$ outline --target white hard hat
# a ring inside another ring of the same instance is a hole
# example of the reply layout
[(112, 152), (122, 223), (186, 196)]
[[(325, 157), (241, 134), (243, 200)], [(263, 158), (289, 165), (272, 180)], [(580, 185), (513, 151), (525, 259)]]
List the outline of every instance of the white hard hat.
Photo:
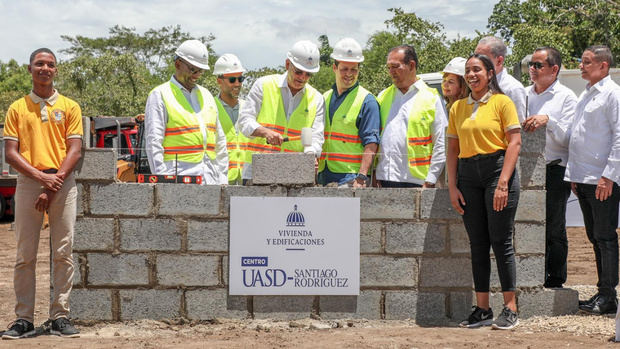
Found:
[(203, 43), (198, 40), (187, 40), (180, 45), (175, 52), (176, 55), (186, 61), (192, 65), (201, 69), (207, 70), (209, 69), (208, 62), (208, 52), (207, 48)]
[(362, 53), (362, 48), (356, 40), (352, 38), (345, 38), (337, 42), (330, 57), (338, 61), (350, 62), (359, 63), (364, 61), (364, 57)]
[(291, 49), (287, 54), (287, 57), (295, 67), (306, 72), (313, 73), (318, 72), (320, 68), (319, 66), (320, 56), (318, 48), (315, 44), (307, 40), (303, 40), (295, 43)]
[(238, 57), (233, 54), (227, 53), (218, 58), (218, 59), (215, 63), (214, 67), (213, 74), (217, 76), (226, 74), (237, 73), (242, 73), (246, 71), (243, 67)]
[(450, 73), (461, 76), (462, 78), (465, 74), (465, 67), (466, 59), (461, 57), (455, 57), (449, 62), (443, 70), (443, 73)]

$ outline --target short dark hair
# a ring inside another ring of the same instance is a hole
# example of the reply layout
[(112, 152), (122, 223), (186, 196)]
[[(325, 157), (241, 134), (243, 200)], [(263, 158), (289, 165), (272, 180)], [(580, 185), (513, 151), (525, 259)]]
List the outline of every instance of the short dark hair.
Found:
[(558, 68), (558, 75), (562, 65), (562, 61), (561, 54), (556, 48), (549, 46), (544, 46), (536, 48), (534, 52), (545, 51), (546, 51), (547, 55), (547, 57), (546, 62), (550, 65), (548, 66), (552, 67), (557, 64)]
[(415, 50), (413, 46), (407, 44), (403, 44), (395, 47), (390, 50), (388, 54), (389, 54), (396, 51), (402, 51), (404, 54), (403, 63), (408, 64), (412, 59), (415, 63), (416, 69), (419, 69), (419, 64), (417, 55)]
[(493, 62), (488, 56), (481, 54), (477, 54), (473, 53), (467, 60), (466, 63), (473, 58), (480, 60), (487, 71), (492, 71), (491, 78), (488, 85), (490, 91), (494, 94), (504, 94), (504, 93), (499, 86), (498, 80), (497, 80)]
[(607, 62), (609, 68), (613, 67), (614, 63), (613, 61), (613, 57), (611, 51), (609, 47), (605, 45), (593, 45), (586, 48), (585, 51), (589, 51), (593, 53), (595, 57), (596, 60), (600, 62)]
[(58, 62), (57, 61), (56, 55), (48, 48), (39, 48), (32, 52), (29, 60), (30, 64), (32, 64), (37, 54), (42, 53), (47, 53), (51, 54), (54, 58), (54, 61)]

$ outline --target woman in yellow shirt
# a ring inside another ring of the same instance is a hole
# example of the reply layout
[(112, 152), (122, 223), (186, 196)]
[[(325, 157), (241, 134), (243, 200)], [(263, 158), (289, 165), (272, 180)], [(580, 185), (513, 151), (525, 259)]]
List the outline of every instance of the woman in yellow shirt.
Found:
[[(448, 185), (452, 207), (461, 215), (470, 240), (472, 267), (477, 304), (469, 318), (461, 322), (461, 326), (469, 328), (490, 325), (495, 329), (510, 329), (518, 324), (515, 293), (516, 287), (516, 269), (512, 239), (514, 222), (519, 196), (519, 178), (515, 168), (521, 146), (520, 125), (514, 104), (499, 88), (492, 61), (486, 55), (474, 54), (467, 60), (465, 68), (465, 79), (471, 90), (469, 97), (457, 101), (451, 108), (447, 136), (448, 142), (447, 153)], [(495, 321), (489, 304), (490, 252), (491, 246), (494, 252), (501, 286), (504, 298), (504, 308)]]

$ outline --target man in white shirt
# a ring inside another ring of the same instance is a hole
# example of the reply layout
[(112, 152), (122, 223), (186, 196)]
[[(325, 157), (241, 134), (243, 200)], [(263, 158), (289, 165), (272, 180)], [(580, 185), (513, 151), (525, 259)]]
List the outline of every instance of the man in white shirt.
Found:
[(571, 182), (571, 186), (578, 199), (582, 211), (587, 235), (594, 248), (598, 278), (598, 294), (586, 301), (580, 301), (579, 308), (586, 312), (597, 314), (615, 313), (617, 308), (616, 289), (618, 282), (618, 237), (616, 231), (618, 224), (618, 211), (620, 196), (618, 184), (620, 180), (620, 87), (609, 77), (609, 70), (613, 63), (611, 51), (607, 46), (590, 46), (584, 51), (580, 65), (583, 79), (588, 81), (586, 89), (579, 97), (570, 136), (568, 164), (566, 170), (565, 180)]
[(416, 187), (433, 188), (445, 165), (445, 129), (447, 125), (446, 113), (437, 91), (429, 87), (416, 76), (418, 61), (414, 48), (409, 45), (401, 45), (392, 49), (387, 58), (387, 65), (393, 84), (379, 94), (377, 99), (380, 105), (381, 123), (381, 139), (376, 176), (379, 187)]
[(496, 75), (499, 85), (504, 94), (511, 98), (516, 107), (519, 119), (522, 124), (526, 117), (526, 93), (522, 83), (510, 75), (504, 67), (505, 57), (507, 53), (507, 47), (501, 39), (491, 36), (487, 36), (480, 40), (474, 52), (478, 54), (483, 54), (489, 57), (494, 64)]
[(577, 102), (577, 96), (570, 89), (560, 83), (557, 79), (562, 64), (560, 51), (552, 47), (540, 47), (535, 50), (529, 63), (529, 72), (533, 85), (526, 88), (528, 104), (530, 116), (524, 121), (523, 130), (527, 132), (532, 132), (541, 127), (546, 126), (546, 143), (544, 153), (546, 164), (546, 238), (545, 277), (544, 288), (561, 288), (567, 277), (567, 264), (568, 242), (566, 232), (566, 211), (567, 201), (570, 195), (570, 184), (564, 181), (565, 172), (568, 155), (569, 134), (573, 119)]
[[(307, 83), (311, 76), (319, 70), (319, 63), (320, 57), (318, 47), (310, 41), (303, 40), (294, 44), (288, 53), (285, 63), (286, 72), (280, 75), (272, 75), (261, 77), (252, 85), (245, 102), (241, 109), (239, 119), (239, 128), (244, 135), (250, 138), (248, 142), (248, 156), (243, 168), (242, 179), (247, 183), (252, 177), (251, 154), (255, 152), (275, 152), (290, 151), (314, 154), (317, 160), (321, 153), (324, 140), (324, 102), (322, 94)], [(298, 139), (286, 141), (284, 139), (300, 136), (302, 128), (312, 128), (312, 145), (304, 147)]]
[(227, 184), (228, 156), (226, 146), (226, 138), (218, 118), (218, 110), (214, 99), (208, 90), (196, 84), (203, 71), (209, 69), (207, 47), (199, 40), (187, 40), (181, 44), (175, 53), (175, 73), (169, 81), (153, 89), (148, 98), (145, 110), (146, 151), (152, 174), (171, 175), (175, 174), (182, 175), (202, 176), (202, 184)]

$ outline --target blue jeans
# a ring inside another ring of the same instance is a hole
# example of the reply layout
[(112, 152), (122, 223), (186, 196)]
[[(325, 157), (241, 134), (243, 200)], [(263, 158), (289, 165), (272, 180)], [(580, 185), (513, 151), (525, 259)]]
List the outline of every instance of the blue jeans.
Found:
[(620, 195), (620, 189), (616, 183), (613, 184), (612, 195), (602, 202), (595, 197), (596, 185), (584, 184), (578, 183), (576, 189), (579, 202), (583, 216), (587, 236), (592, 244), (595, 253), (598, 278), (597, 286), (600, 294), (607, 296), (616, 296), (615, 288), (618, 284), (618, 238), (616, 230), (618, 226), (618, 214)]
[(545, 285), (549, 287), (558, 287), (565, 283), (567, 278), (567, 262), (568, 244), (566, 228), (566, 217), (567, 201), (570, 195), (570, 184), (564, 181), (565, 167), (558, 164), (546, 166), (546, 224)]
[(471, 158), (459, 159), (458, 164), (458, 179), (457, 186), (463, 195), (465, 202), (463, 220), (470, 242), (472, 270), (476, 292), (489, 292), (490, 280), (490, 247), (494, 252), (502, 291), (516, 291), (516, 269), (512, 237), (513, 235), (514, 219), (518, 203), (520, 190), (519, 185), (519, 179), (516, 169), (511, 176), (508, 185), (508, 195), (507, 206), (499, 212), (493, 210), (493, 200), (494, 194), (504, 162), (504, 152), (500, 151), (492, 154), (475, 156)]
[(357, 172), (355, 173), (335, 173), (330, 171), (326, 165), (323, 171), (319, 172), (317, 182), (322, 185), (326, 185), (330, 183), (336, 182), (339, 186), (342, 185), (353, 182), (357, 176)]

